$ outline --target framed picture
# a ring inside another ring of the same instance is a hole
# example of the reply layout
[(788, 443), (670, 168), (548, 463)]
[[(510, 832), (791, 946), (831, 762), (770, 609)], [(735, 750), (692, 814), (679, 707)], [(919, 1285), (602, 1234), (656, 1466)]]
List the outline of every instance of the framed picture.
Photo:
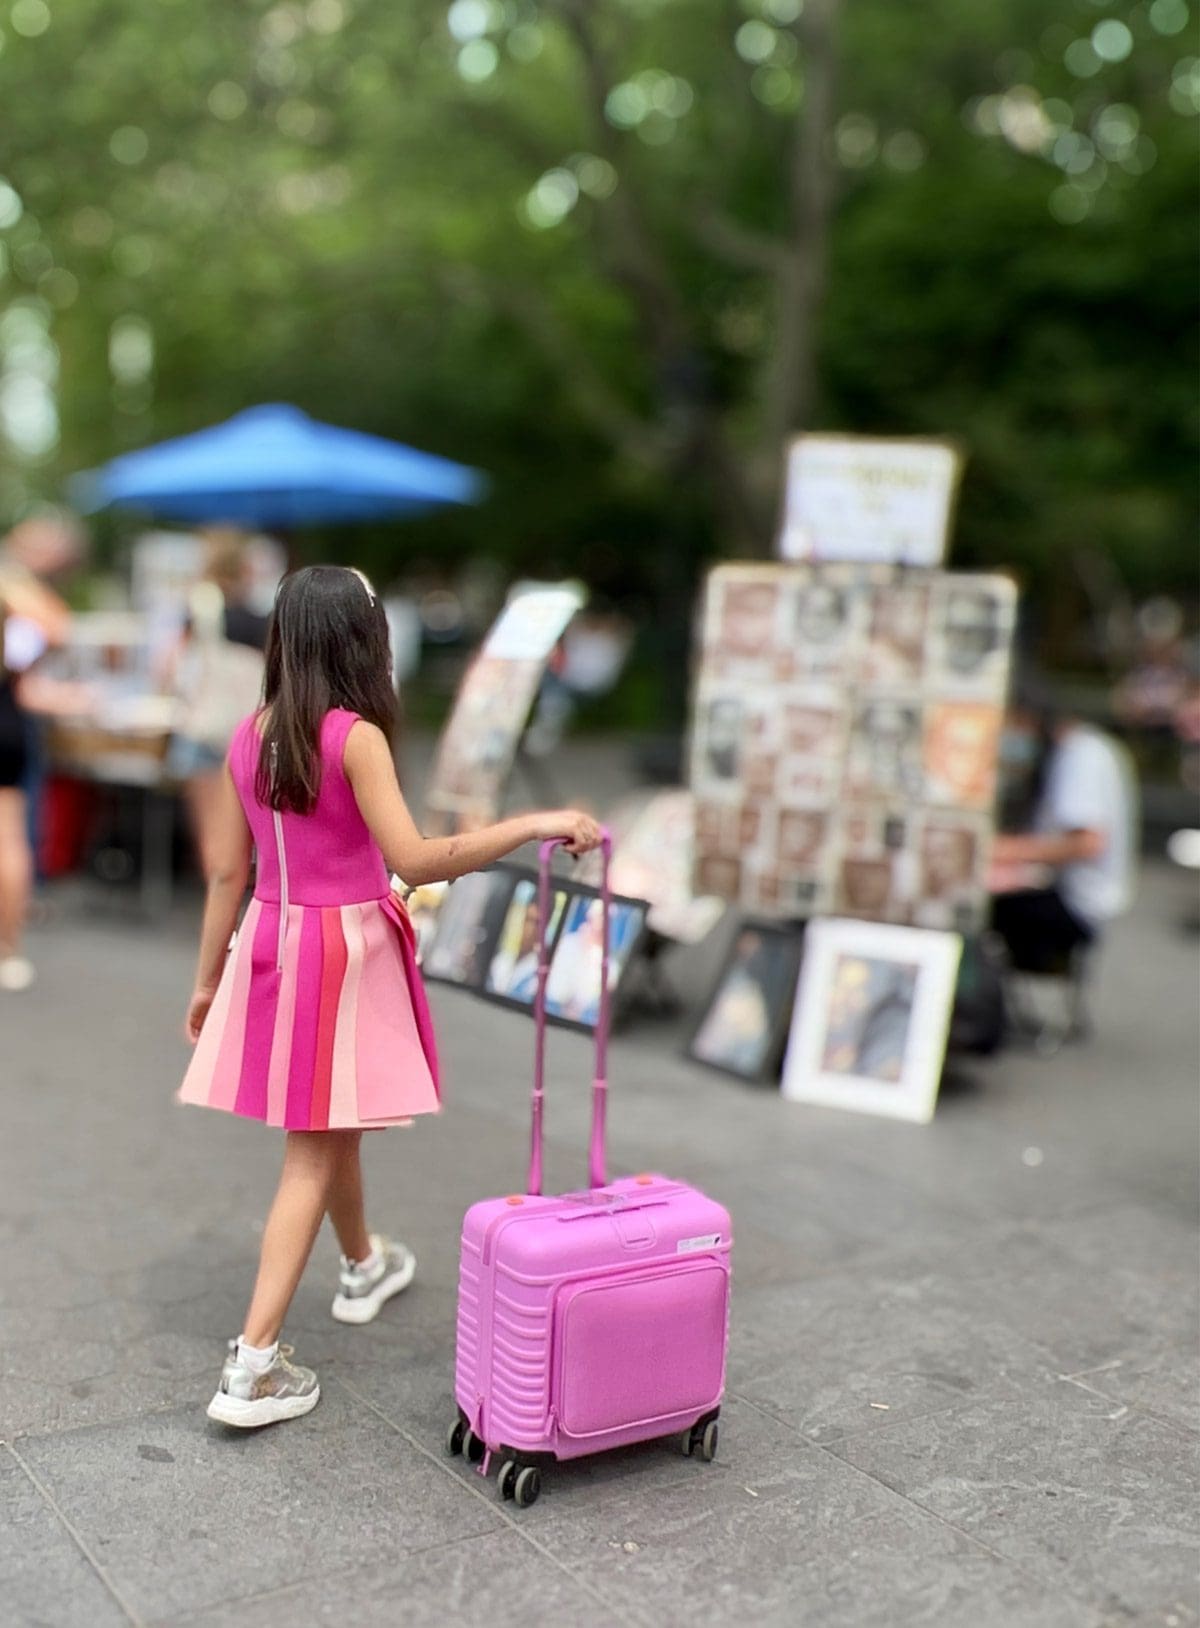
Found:
[(997, 767), (1003, 716), (1001, 706), (988, 703), (945, 701), (933, 703), (926, 711), (924, 741), (925, 794), (927, 802), (985, 811), (991, 808), (995, 794)]
[(1010, 654), (1016, 616), (1016, 588), (1013, 580), (997, 575), (966, 576), (959, 574), (942, 576), (936, 584), (931, 642), (931, 680), (944, 693), (1002, 701), (1007, 683)]
[[(569, 885), (565, 911), (552, 950), (546, 990), (547, 1017), (560, 1024), (591, 1032), (598, 1018), (601, 987), (601, 958), (603, 943), (603, 905), (597, 891)], [(609, 989), (614, 1001), (622, 978), (646, 926), (647, 902), (614, 895), (610, 902), (609, 957)]]
[(916, 925), (960, 930), (977, 923), (979, 901), (984, 892), (990, 847), (990, 823), (986, 817), (952, 813), (927, 815), (921, 826), (918, 851), (920, 868), (919, 899), (914, 915)]
[(794, 1101), (842, 1108), (923, 1123), (932, 1119), (943, 1065), (961, 946), (958, 934), (830, 917), (812, 924), (806, 936), (805, 953), (783, 1074), (783, 1095)]
[[(482, 991), (502, 1003), (531, 1010), (536, 992), (541, 917), (537, 874), (503, 866), (515, 875), (515, 882), (501, 926), (489, 959)], [(550, 917), (547, 932), (551, 950), (567, 903), (568, 894), (565, 887), (552, 883)]]
[(481, 987), (514, 890), (515, 878), (513, 872), (496, 867), (464, 876), (449, 886), (438, 911), (436, 927), (423, 957), (422, 970), (426, 978), (476, 989)]
[(708, 1066), (747, 1080), (758, 1080), (772, 1073), (778, 1062), (793, 1001), (800, 962), (802, 937), (798, 930), (763, 921), (748, 921), (739, 929), (700, 1020), (686, 1047), (687, 1056)]

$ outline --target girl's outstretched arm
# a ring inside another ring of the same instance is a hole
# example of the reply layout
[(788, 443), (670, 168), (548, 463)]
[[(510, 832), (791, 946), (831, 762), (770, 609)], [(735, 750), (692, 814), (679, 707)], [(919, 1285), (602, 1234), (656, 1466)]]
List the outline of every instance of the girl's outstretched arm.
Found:
[(381, 729), (361, 719), (349, 730), (344, 755), (344, 768), (364, 820), (383, 853), (386, 865), (411, 886), (455, 878), (488, 865), (530, 841), (561, 837), (572, 854), (583, 854), (599, 844), (601, 828), (588, 814), (571, 809), (518, 816), (475, 832), (444, 838), (424, 839), (414, 822), (398, 785), (391, 749)]
[(212, 868), (208, 884), (195, 986), (188, 1010), (185, 1026), (187, 1038), (195, 1044), (217, 989), (249, 876), (252, 846), (251, 835), (227, 762), (222, 772), (219, 798), (213, 812)]

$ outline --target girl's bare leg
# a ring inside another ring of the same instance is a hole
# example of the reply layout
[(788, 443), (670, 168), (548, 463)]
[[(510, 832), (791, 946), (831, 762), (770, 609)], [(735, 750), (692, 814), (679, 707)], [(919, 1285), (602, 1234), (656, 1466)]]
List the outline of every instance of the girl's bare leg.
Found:
[(29, 906), (32, 888), (33, 860), (27, 835), (25, 793), (12, 788), (0, 789), (0, 957), (18, 955)]
[(362, 1132), (346, 1132), (339, 1135), (339, 1146), (327, 1208), (343, 1255), (352, 1262), (364, 1261), (372, 1252), (372, 1244), (366, 1226), (360, 1153)]
[(243, 1328), (243, 1338), (252, 1346), (261, 1348), (272, 1345), (278, 1338), (285, 1317), (309, 1257), (327, 1207), (345, 1136), (355, 1136), (353, 1132), (288, 1132), (281, 1180), (264, 1229), (256, 1284)]

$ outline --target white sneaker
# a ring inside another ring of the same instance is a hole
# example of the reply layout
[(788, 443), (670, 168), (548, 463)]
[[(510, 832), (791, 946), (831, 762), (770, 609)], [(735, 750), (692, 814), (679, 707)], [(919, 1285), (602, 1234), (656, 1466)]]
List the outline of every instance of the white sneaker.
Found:
[(387, 1301), (407, 1288), (415, 1275), (416, 1257), (405, 1244), (393, 1242), (380, 1235), (371, 1235), (372, 1246), (379, 1258), (374, 1267), (369, 1269), (342, 1257), (339, 1274), (339, 1290), (332, 1303), (331, 1312), (336, 1320), (351, 1324), (364, 1324), (374, 1319)]
[(280, 1345), (270, 1366), (265, 1372), (256, 1373), (241, 1360), (237, 1341), (231, 1341), (218, 1389), (207, 1409), (209, 1419), (236, 1428), (256, 1428), (302, 1416), (316, 1406), (320, 1398), (320, 1387), (315, 1372), (291, 1362), (291, 1345)]
[(0, 958), (0, 991), (11, 993), (23, 993), (31, 987), (35, 980), (35, 971), (31, 962), (23, 956), (13, 955)]

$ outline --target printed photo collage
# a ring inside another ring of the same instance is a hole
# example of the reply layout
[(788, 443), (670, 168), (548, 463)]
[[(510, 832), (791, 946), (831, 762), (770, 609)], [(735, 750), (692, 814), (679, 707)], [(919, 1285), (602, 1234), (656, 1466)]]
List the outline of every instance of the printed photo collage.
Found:
[[(502, 864), (467, 875), (452, 884), (440, 883), (413, 889), (406, 903), (416, 933), (418, 958), (425, 979), (454, 984), (505, 1005), (532, 1013), (536, 991), (540, 913), (536, 871), (518, 865)], [(593, 1030), (599, 1015), (604, 908), (597, 889), (555, 877), (552, 882), (548, 932), (550, 961), (546, 995), (547, 1015), (554, 1023), (583, 1030)], [(616, 895), (610, 900), (609, 986), (614, 998), (645, 928), (646, 901)]]
[(999, 743), (1016, 612), (1016, 586), (1006, 577), (869, 566), (721, 565), (710, 574), (704, 605), (692, 740), (691, 786), (696, 799), (696, 893), (723, 896), (750, 913), (779, 920), (832, 914), (971, 932), (982, 916)]

